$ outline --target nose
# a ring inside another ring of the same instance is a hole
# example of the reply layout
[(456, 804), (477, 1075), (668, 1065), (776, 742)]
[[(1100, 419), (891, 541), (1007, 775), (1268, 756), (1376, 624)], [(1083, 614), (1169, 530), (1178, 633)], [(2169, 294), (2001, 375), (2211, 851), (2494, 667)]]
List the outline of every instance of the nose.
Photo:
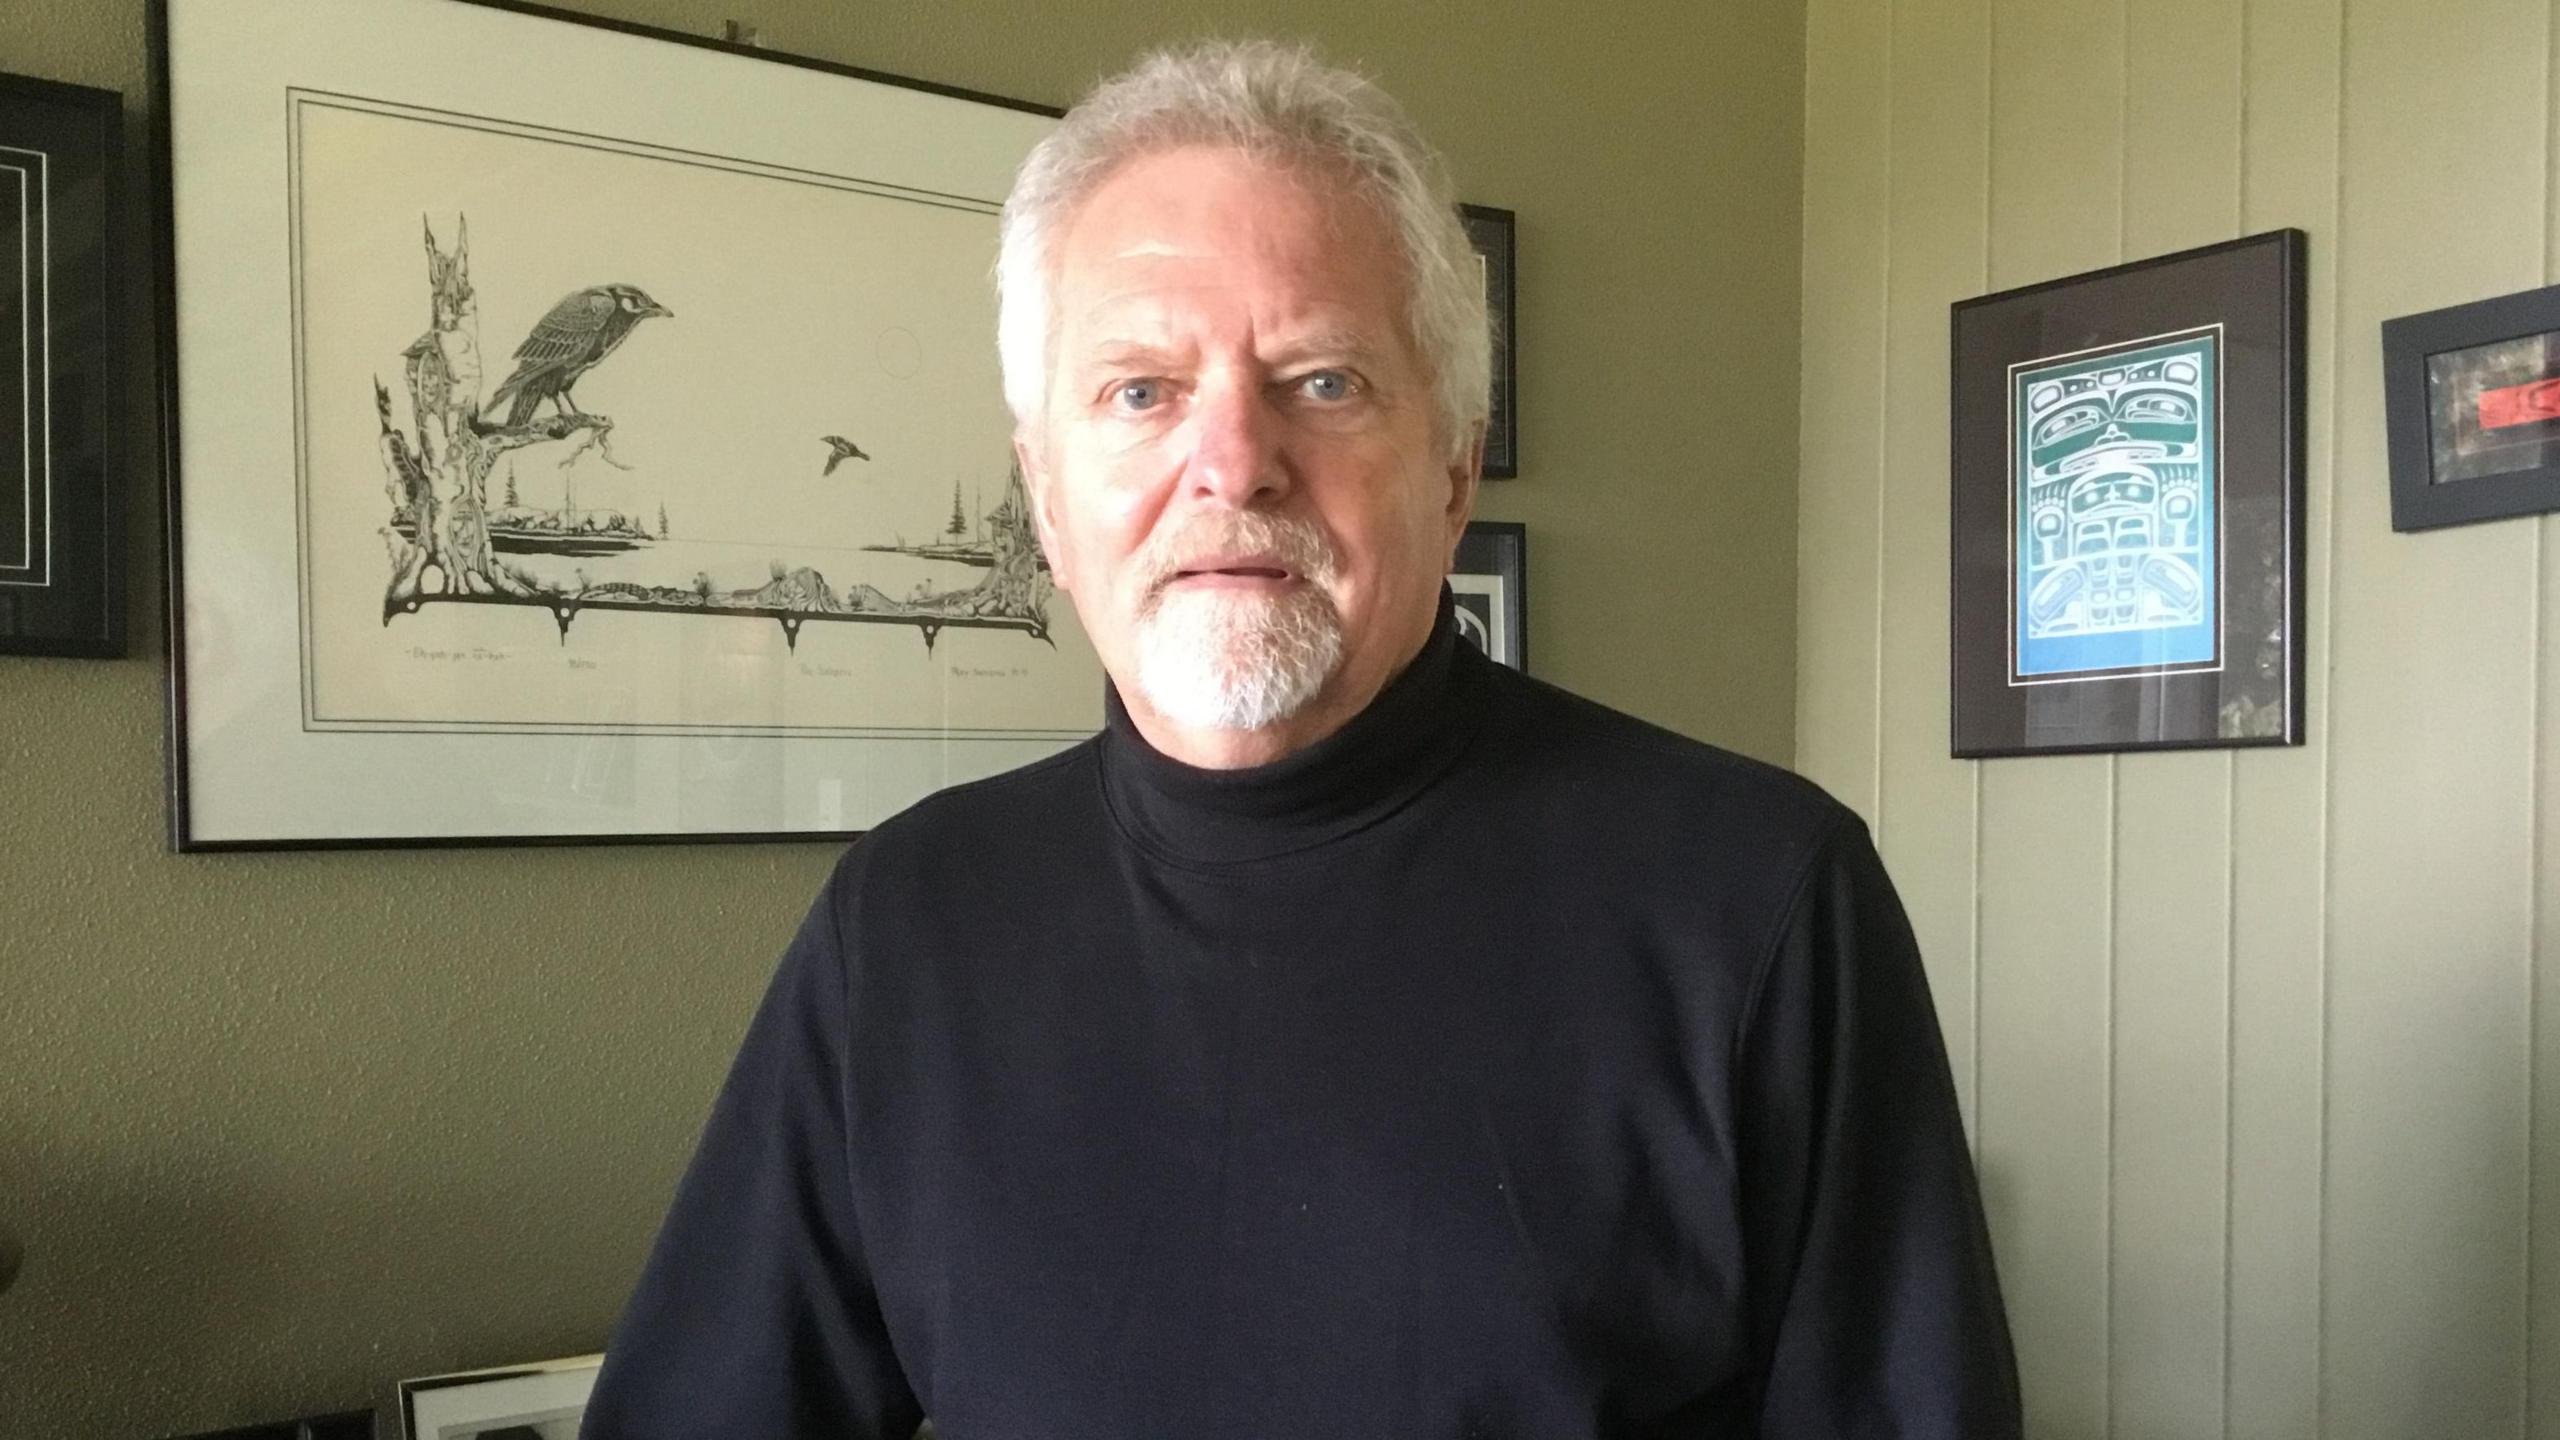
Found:
[(1219, 501), (1239, 509), (1268, 504), (1285, 492), (1288, 482), (1281, 452), (1281, 420), (1259, 388), (1251, 384), (1219, 382), (1202, 386), (1191, 419), (1195, 431), (1185, 483), (1196, 499)]

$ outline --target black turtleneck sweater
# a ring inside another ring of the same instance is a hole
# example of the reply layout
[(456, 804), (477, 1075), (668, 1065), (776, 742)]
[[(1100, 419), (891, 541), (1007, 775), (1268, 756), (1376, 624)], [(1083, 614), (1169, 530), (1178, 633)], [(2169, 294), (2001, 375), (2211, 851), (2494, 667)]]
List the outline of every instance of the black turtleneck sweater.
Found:
[(939, 794), (867, 834), (843, 859), (779, 967), (611, 1347), (583, 1432), (600, 1440), (907, 1437), (929, 1413), (942, 1440), (1174, 1440), (2015, 1437), (2019, 1424), (2013, 1363), (1949, 1073), (1910, 931), (1858, 820), (1803, 780), (1648, 726), (1495, 666), (1456, 639), (1443, 621), (1415, 663), (1339, 734), (1273, 765), (1229, 773), (1192, 769), (1149, 748), (1114, 699), (1103, 734), (1042, 764)]

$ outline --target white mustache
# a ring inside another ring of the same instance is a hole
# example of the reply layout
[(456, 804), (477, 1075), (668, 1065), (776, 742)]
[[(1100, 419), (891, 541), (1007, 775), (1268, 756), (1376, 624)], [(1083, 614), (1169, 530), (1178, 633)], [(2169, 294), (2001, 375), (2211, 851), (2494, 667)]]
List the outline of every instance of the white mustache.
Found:
[(1247, 555), (1268, 556), (1318, 586), (1328, 586), (1337, 575), (1339, 560), (1318, 529), (1308, 521), (1248, 511), (1196, 518), (1171, 533), (1152, 537), (1137, 557), (1146, 580), (1145, 605), (1151, 609), (1175, 578), (1201, 561)]

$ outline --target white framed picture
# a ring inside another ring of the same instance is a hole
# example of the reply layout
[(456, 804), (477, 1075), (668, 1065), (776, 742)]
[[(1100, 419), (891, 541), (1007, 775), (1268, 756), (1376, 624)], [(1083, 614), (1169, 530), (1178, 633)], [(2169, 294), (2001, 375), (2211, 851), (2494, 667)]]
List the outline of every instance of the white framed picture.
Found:
[(596, 1354), (524, 1365), (494, 1368), (400, 1381), (397, 1406), (401, 1419), (400, 1440), (576, 1440), (581, 1418), (603, 1358)]
[(1012, 460), (993, 342), (997, 217), (1016, 165), (1056, 121), (1039, 107), (643, 27), (453, 0), (158, 0), (153, 12), (169, 248), (161, 350), (170, 407), (172, 835), (178, 849), (829, 837), (855, 834), (938, 788), (1011, 769), (1077, 742), (1101, 724), (1101, 667), (1040, 553)]

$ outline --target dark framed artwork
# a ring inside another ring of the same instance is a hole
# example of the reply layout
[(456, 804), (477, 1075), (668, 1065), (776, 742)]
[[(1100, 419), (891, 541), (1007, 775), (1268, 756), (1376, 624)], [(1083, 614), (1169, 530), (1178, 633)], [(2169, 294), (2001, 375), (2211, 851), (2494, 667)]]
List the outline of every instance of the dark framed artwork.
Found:
[(2560, 287), (2551, 287), (2384, 321), (2382, 332), (2394, 530), (2410, 531), (2560, 510)]
[(167, 237), (165, 391), (171, 414), (172, 833), (179, 849), (844, 837), (944, 786), (1054, 754), (1101, 724), (1101, 668), (1039, 551), (1012, 457), (991, 335), (997, 214), (1015, 168), (1056, 117), (1037, 107), (665, 31), (467, 0), (159, 0), (152, 13)]
[(1527, 648), (1526, 559), (1525, 526), (1520, 522), (1470, 521), (1461, 539), (1449, 581), (1456, 608), (1456, 622), (1461, 636), (1500, 663), (1525, 671)]
[(0, 74), (0, 654), (121, 657), (126, 637), (119, 478), (110, 450), (115, 445), (119, 346), (107, 288), (117, 265), (109, 226), (120, 155), (121, 96), (113, 91)]
[(1516, 357), (1516, 217), (1512, 210), (1470, 204), (1461, 206), (1462, 223), (1483, 267), (1493, 334), (1492, 405), (1486, 436), (1482, 474), (1488, 478), (1516, 478), (1518, 471), (1518, 395)]
[(2304, 321), (2304, 236), (2288, 229), (1960, 302), (1952, 312), (1952, 750), (1960, 757), (2300, 743), (2302, 732)]

